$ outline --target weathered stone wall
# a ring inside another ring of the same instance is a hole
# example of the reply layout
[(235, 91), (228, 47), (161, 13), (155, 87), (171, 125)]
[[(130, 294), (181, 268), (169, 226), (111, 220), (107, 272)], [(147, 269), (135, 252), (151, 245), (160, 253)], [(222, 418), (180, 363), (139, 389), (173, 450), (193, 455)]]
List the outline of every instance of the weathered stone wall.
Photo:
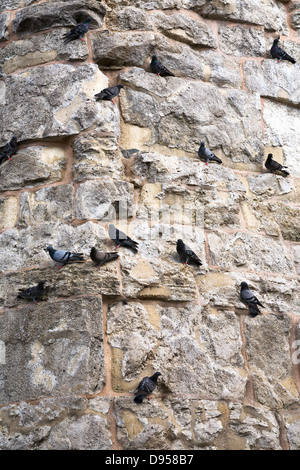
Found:
[[(0, 449), (299, 449), (300, 440), (300, 281), (300, 172), (299, 168), (300, 128), (300, 5), (299, 1), (239, 0), (70, 1), (0, 0), (0, 116), (1, 124), (0, 145), (4, 145), (15, 133), (21, 146), (16, 156), (0, 166)], [(121, 247), (119, 259), (97, 270), (89, 258), (90, 247), (112, 250), (106, 227), (117, 216), (116, 224), (140, 243), (138, 255)], [(152, 399), (136, 406), (131, 393), (141, 378), (158, 370), (163, 374)], [(66, 266), (59, 272), (45, 250), (48, 245), (85, 253), (86, 263)], [(239, 285), (245, 279), (265, 306), (260, 315), (252, 319), (239, 299)], [(176, 239), (183, 238), (204, 261), (200, 270), (180, 263), (176, 253)], [(85, 40), (63, 45), (62, 35), (89, 14), (94, 19)], [(18, 290), (34, 285), (41, 279), (46, 281), (47, 292), (38, 305), (16, 298)], [(280, 32), (282, 45), (298, 61), (294, 64), (272, 60), (269, 52), (273, 40)], [(269, 152), (287, 165), (292, 176), (285, 178), (265, 172), (264, 161)], [(223, 160), (223, 166), (205, 165), (196, 157), (201, 139)], [(95, 102), (93, 95), (107, 86), (122, 82), (124, 88), (115, 102)], [(154, 52), (177, 77), (160, 78), (149, 71), (150, 58)]]

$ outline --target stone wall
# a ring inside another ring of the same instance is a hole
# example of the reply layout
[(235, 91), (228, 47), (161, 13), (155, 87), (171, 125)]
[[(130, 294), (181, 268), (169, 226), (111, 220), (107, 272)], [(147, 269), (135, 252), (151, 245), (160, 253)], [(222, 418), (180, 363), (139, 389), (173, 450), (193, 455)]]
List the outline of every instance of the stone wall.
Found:
[[(78, 1), (0, 0), (0, 89), (1, 147), (15, 134), (20, 142), (18, 154), (0, 166), (0, 449), (298, 449), (300, 444), (300, 296), (300, 205), (299, 135), (300, 121), (300, 5), (299, 1), (252, 0), (228, 0)], [(139, 242), (138, 255), (120, 247), (120, 259), (97, 269), (88, 256), (92, 246), (109, 251), (113, 249), (106, 228), (111, 221)], [(163, 374), (151, 400), (135, 405), (132, 392), (142, 377), (158, 370)], [(86, 263), (68, 265), (59, 271), (44, 249), (48, 246), (85, 253)], [(246, 281), (265, 306), (254, 319), (239, 299), (240, 281)], [(178, 237), (192, 247), (204, 263), (199, 269), (181, 264), (175, 251)], [(62, 35), (88, 15), (94, 19), (85, 40), (63, 45)], [(18, 289), (30, 287), (45, 279), (47, 292), (37, 306), (17, 297)], [(288, 166), (291, 176), (285, 178), (268, 173), (263, 164), (269, 151)], [(295, 57), (297, 64), (277, 63), (268, 52), (279, 33), (282, 47)], [(120, 82), (125, 86), (114, 103), (94, 101), (94, 93)], [(201, 140), (222, 159), (223, 165), (204, 165), (196, 155)], [(154, 52), (176, 76), (163, 78), (150, 72), (149, 63)]]

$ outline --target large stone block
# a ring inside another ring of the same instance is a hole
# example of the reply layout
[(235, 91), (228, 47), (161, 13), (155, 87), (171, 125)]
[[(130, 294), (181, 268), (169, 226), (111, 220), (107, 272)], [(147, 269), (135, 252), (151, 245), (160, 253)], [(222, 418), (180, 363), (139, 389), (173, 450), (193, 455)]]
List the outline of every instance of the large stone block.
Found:
[(248, 90), (252, 92), (256, 92), (263, 96), (276, 99), (278, 101), (290, 103), (297, 105), (300, 103), (300, 93), (299, 88), (297, 85), (297, 78), (299, 74), (299, 65), (296, 64), (292, 66), (283, 61), (279, 65), (276, 60), (265, 60), (259, 64), (255, 61), (247, 61), (244, 65), (244, 70), (245, 82)]
[(229, 423), (228, 436), (229, 448), (232, 450), (263, 450), (281, 450), (280, 433), (280, 426), (278, 422), (276, 413), (274, 411), (250, 405), (243, 405), (240, 403), (229, 403)]
[(238, 26), (221, 26), (219, 29), (220, 46), (221, 50), (227, 54), (231, 55), (242, 56), (264, 56), (266, 53), (266, 48), (264, 36), (264, 31), (253, 28), (248, 29), (247, 27), (236, 25)]
[(265, 132), (264, 141), (265, 145), (275, 147), (282, 146), (285, 158), (285, 165), (287, 165), (292, 175), (296, 177), (300, 177), (299, 165), (297, 164), (299, 152), (300, 140), (298, 129), (300, 125), (300, 118), (298, 109), (273, 102), (269, 100), (265, 100), (263, 114)]
[(43, 184), (56, 182), (62, 180), (66, 164), (66, 153), (61, 147), (48, 147), (32, 146), (18, 151), (16, 155), (12, 157), (12, 160), (4, 162), (0, 167), (0, 176), (1, 180), (0, 187), (1, 191), (29, 188)]
[(188, 17), (183, 14), (177, 14), (167, 15), (162, 12), (156, 12), (152, 16), (156, 28), (164, 34), (172, 39), (183, 42), (188, 44), (216, 48), (216, 40), (210, 27), (205, 23)]
[[(211, 149), (216, 151), (221, 148), (223, 152), (235, 162), (253, 162), (260, 163), (263, 150), (262, 143), (261, 114), (261, 107), (258, 95), (248, 93), (240, 90), (220, 91), (217, 87), (198, 82), (186, 81), (178, 78), (168, 77), (168, 84), (170, 88), (174, 82), (175, 90), (167, 99), (159, 100), (152, 93), (146, 82), (141, 90), (137, 91), (128, 87), (125, 94), (120, 97), (122, 115), (126, 122), (143, 127), (147, 126), (152, 128), (152, 137), (154, 142), (172, 148), (179, 148), (189, 152), (197, 152), (201, 141), (204, 140)], [(122, 75), (131, 85), (130, 77)], [(180, 82), (181, 86), (177, 88)]]
[(285, 245), (281, 242), (270, 240), (267, 238), (248, 233), (225, 234), (220, 231), (216, 231), (213, 233), (208, 234), (208, 241), (211, 256), (214, 264), (230, 270), (235, 267), (245, 267), (256, 272), (260, 271), (289, 274), (293, 274), (293, 265), (290, 260), (288, 251)]
[(263, 173), (258, 176), (248, 175), (247, 179), (249, 183), (249, 187), (251, 192), (258, 196), (266, 197), (266, 195), (271, 196), (278, 196), (288, 194), (293, 191), (292, 181), (279, 175), (274, 175), (270, 173)]
[(2, 450), (108, 450), (111, 445), (111, 435), (107, 418), (109, 406), (109, 399), (100, 397), (88, 401), (86, 398), (78, 397), (70, 398), (46, 398), (34, 404), (22, 401), (18, 404), (9, 405), (2, 407), (0, 415), (1, 419), (0, 446)]
[(288, 34), (288, 28), (285, 7), (272, 0), (212, 0), (199, 5), (195, 1), (195, 5), (193, 8), (202, 15), (211, 18), (229, 19), (252, 24), (262, 25), (265, 29), (273, 31), (282, 31), (282, 34)]
[(106, 239), (106, 233), (104, 228), (94, 222), (89, 222), (76, 226), (65, 224), (57, 223), (46, 223), (33, 225), (25, 228), (14, 228), (3, 231), (0, 235), (2, 246), (6, 246), (6, 250), (0, 253), (0, 264), (2, 272), (11, 271), (30, 266), (38, 265), (52, 269), (58, 265), (50, 257), (46, 249), (48, 245), (52, 245), (55, 249), (63, 249), (70, 251), (83, 252), (86, 257), (88, 257), (92, 246), (98, 246), (100, 242)]
[(252, 211), (257, 221), (259, 221), (259, 230), (265, 231), (267, 235), (275, 236), (279, 236), (281, 232), (284, 239), (297, 242), (300, 241), (300, 209), (296, 206), (292, 207), (290, 203), (282, 202), (274, 202), (270, 203), (266, 202), (259, 202), (255, 201), (251, 203)]
[(129, 33), (122, 33), (118, 32), (112, 33), (106, 30), (105, 31), (93, 32), (92, 31), (91, 36), (93, 55), (93, 59), (100, 65), (118, 68), (130, 65), (141, 66), (143, 65), (146, 58), (150, 56), (156, 42), (156, 37), (154, 33), (147, 32), (145, 33), (138, 32)]
[[(253, 318), (246, 318), (246, 325), (247, 357), (249, 366), (253, 373), (252, 377), (255, 399), (259, 402), (270, 407), (276, 405), (280, 407), (296, 403), (299, 399), (299, 393), (293, 378), (290, 350), (291, 318), (287, 316), (280, 320), (273, 316), (260, 316)], [(277, 340), (275, 344), (274, 340), (275, 336)]]
[(61, 26), (67, 26), (71, 27), (84, 20), (87, 16), (91, 16), (93, 20), (91, 27), (98, 27), (102, 26), (104, 16), (106, 11), (104, 5), (95, 0), (86, 0), (82, 1), (69, 1), (43, 2), (42, 4), (32, 5), (17, 12), (13, 21), (13, 31), (22, 36), (43, 30)]
[(207, 166), (199, 160), (195, 151), (195, 161), (187, 157), (167, 156), (156, 153), (139, 152), (135, 157), (132, 169), (133, 174), (144, 180), (146, 180), (152, 183), (158, 182), (167, 183), (178, 183), (196, 186), (204, 186), (208, 189), (218, 188), (223, 189), (227, 189), (230, 191), (245, 192), (246, 188), (238, 177), (229, 169), (222, 166), (212, 164)]
[(117, 216), (123, 219), (127, 219), (128, 217), (132, 217), (134, 207), (134, 189), (133, 185), (124, 181), (96, 180), (90, 180), (80, 184), (80, 185), (77, 191), (76, 198), (76, 217), (80, 219), (112, 220)]
[(73, 207), (74, 201), (74, 188), (72, 184), (64, 185), (43, 188), (35, 192), (23, 192), (20, 199), (19, 226), (27, 226), (32, 224), (56, 221), (66, 221), (74, 218), (74, 211)]
[[(54, 301), (60, 298), (68, 298), (72, 296), (89, 295), (96, 295), (117, 296), (121, 296), (121, 285), (118, 273), (118, 266), (117, 261), (107, 264), (98, 269), (87, 256), (86, 263), (73, 264), (59, 270), (53, 266), (49, 267), (34, 268), (29, 271), (12, 272), (1, 277), (0, 282), (0, 303), (1, 307), (12, 307), (30, 305), (33, 301), (17, 298), (19, 289), (26, 289), (37, 284), (41, 280), (45, 281), (45, 290), (41, 302), (45, 306), (47, 301)], [(107, 248), (103, 245), (102, 248), (105, 252)], [(99, 244), (96, 246), (100, 249)]]
[(11, 42), (10, 44), (0, 50), (0, 66), (5, 74), (10, 74), (20, 69), (58, 60), (81, 61), (85, 60), (88, 56), (88, 51), (87, 44), (81, 41), (75, 41), (65, 45), (62, 38), (63, 34), (69, 31), (66, 29), (61, 29), (57, 31), (53, 31), (26, 39)]
[(121, 157), (121, 153), (119, 149), (116, 136), (106, 137), (100, 137), (96, 134), (91, 134), (83, 135), (77, 138), (74, 143), (74, 152), (73, 175), (74, 179), (78, 181), (100, 177), (109, 177), (118, 180), (124, 177), (124, 172)]
[(73, 395), (80, 393), (94, 393), (101, 390), (105, 382), (104, 357), (102, 323), (102, 306), (100, 298), (82, 298), (74, 300), (68, 300), (61, 302), (50, 302), (41, 306), (30, 305), (16, 310), (8, 310), (0, 317), (1, 329), (1, 339), (5, 344), (6, 351), (5, 358), (5, 364), (0, 364), (1, 374), (1, 386), (0, 395), (1, 403), (39, 398), (44, 396)]
[[(40, 139), (48, 137), (72, 135), (77, 134), (82, 130), (88, 128), (102, 120), (99, 115), (101, 110), (94, 100), (94, 93), (108, 85), (107, 78), (101, 73), (96, 65), (90, 64), (75, 67), (68, 64), (54, 64), (33, 68), (21, 73), (12, 75), (6, 78), (4, 92), (1, 104), (0, 117), (1, 121), (6, 123), (6, 129), (13, 129), (19, 141), (30, 139)], [(1, 136), (1, 144), (5, 143), (11, 137), (6, 130)]]
[[(146, 309), (138, 304), (131, 306), (117, 306), (118, 314), (112, 319), (108, 320), (110, 341), (112, 346), (119, 349), (120, 353), (115, 356), (115, 381), (117, 389), (133, 390), (141, 376), (145, 375), (141, 370), (150, 370), (150, 360), (152, 369), (161, 371), (164, 385), (168, 391), (174, 394), (187, 394), (198, 397), (225, 398), (243, 396), (246, 379), (245, 375), (239, 370), (243, 363), (241, 351), (241, 341), (238, 321), (233, 315), (225, 316), (221, 319), (210, 319), (206, 327), (201, 318), (201, 310), (199, 306), (190, 307), (166, 308), (155, 306), (155, 315), (152, 308), (149, 317)], [(223, 328), (227, 329), (232, 321), (231, 330), (232, 344), (225, 347), (220, 332)], [(126, 339), (129, 333), (132, 340), (129, 345)], [(224, 363), (224, 350), (222, 354), (222, 343), (224, 348), (226, 358)], [(134, 379), (134, 383), (126, 384), (129, 380)], [(128, 325), (129, 311), (131, 320)]]

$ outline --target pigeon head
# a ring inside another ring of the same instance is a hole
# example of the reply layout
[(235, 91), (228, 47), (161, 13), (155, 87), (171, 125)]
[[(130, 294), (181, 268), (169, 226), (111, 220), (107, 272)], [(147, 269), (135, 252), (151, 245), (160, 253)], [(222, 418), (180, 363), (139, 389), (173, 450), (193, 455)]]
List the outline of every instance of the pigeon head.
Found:
[(248, 284), (247, 283), (243, 281), (240, 286), (241, 286), (242, 289), (248, 289)]
[(53, 247), (52, 246), (48, 246), (47, 249), (48, 252), (50, 253), (54, 253), (55, 251)]
[(90, 254), (93, 255), (94, 254), (95, 256), (96, 252), (96, 248), (94, 247), (92, 247), (91, 250)]
[(273, 156), (270, 152), (267, 157), (269, 161), (270, 160), (271, 160)]
[(183, 247), (184, 246), (184, 242), (180, 239), (178, 239), (177, 242), (177, 247)]
[(84, 23), (90, 23), (92, 20), (93, 19), (89, 16), (85, 19)]
[(205, 144), (203, 140), (202, 142), (201, 140), (200, 147), (204, 147)]
[(116, 86), (120, 89), (124, 88), (125, 87), (121, 84), (120, 84)]
[(17, 137), (15, 136), (14, 135), (11, 139), (11, 143), (16, 143), (17, 141)]
[(43, 288), (45, 283), (47, 282), (45, 281), (39, 281), (38, 286), (38, 287)]
[(151, 378), (151, 381), (152, 379), (155, 383), (157, 382), (157, 378), (161, 375), (163, 375), (159, 372), (156, 372), (156, 374), (155, 372)]
[(273, 45), (278, 45), (279, 39), (280, 38), (276, 38), (275, 40), (274, 38)]
[(156, 61), (157, 60), (157, 56), (156, 55), (152, 55), (152, 60)]

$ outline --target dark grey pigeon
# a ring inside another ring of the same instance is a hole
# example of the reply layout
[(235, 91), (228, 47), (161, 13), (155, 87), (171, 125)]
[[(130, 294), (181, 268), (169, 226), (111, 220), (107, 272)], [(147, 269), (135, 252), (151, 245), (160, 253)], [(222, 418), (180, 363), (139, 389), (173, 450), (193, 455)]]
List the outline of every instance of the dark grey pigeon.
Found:
[(279, 38), (275, 39), (274, 38), (273, 44), (270, 51), (272, 57), (277, 59), (278, 63), (282, 60), (286, 60), (292, 63), (292, 64), (296, 63), (295, 59), (288, 54), (282, 49), (278, 46)]
[(134, 402), (138, 404), (142, 403), (144, 398), (148, 395), (149, 395), (153, 392), (157, 385), (157, 382), (158, 376), (163, 375), (159, 372), (155, 372), (151, 377), (145, 377), (142, 379), (133, 393), (135, 394)]
[(108, 232), (110, 239), (117, 245), (117, 249), (119, 246), (123, 246), (131, 249), (135, 252), (139, 251), (138, 250), (138, 244), (137, 242), (133, 240), (123, 232), (117, 229), (113, 224), (109, 224)]
[(96, 94), (95, 93), (96, 101), (104, 100), (108, 101), (112, 101), (115, 105), (115, 103), (113, 100), (113, 98), (117, 96), (120, 92), (121, 89), (125, 87), (121, 84), (118, 84), (120, 85), (109, 87), (104, 89), (100, 92)]
[(158, 60), (156, 55), (153, 55), (152, 58), (150, 65), (151, 70), (159, 76), (173, 76), (174, 78), (174, 74), (171, 72)]
[(240, 296), (241, 301), (248, 306), (250, 310), (250, 314), (254, 317), (261, 313), (259, 309), (258, 310), (258, 305), (264, 308), (264, 307), (253, 293), (249, 288), (247, 283), (242, 281), (241, 285), (241, 289)]
[(18, 145), (16, 136), (13, 136), (11, 140), (4, 146), (0, 154), (0, 164), (7, 160), (11, 160), (12, 156), (16, 153), (18, 149)]
[(65, 265), (68, 263), (73, 262), (79, 262), (84, 261), (83, 254), (81, 253), (74, 253), (67, 251), (54, 249), (52, 246), (48, 246), (47, 249), (51, 258), (55, 261), (60, 263), (60, 265), (58, 269), (60, 269)]
[(83, 36), (88, 32), (89, 28), (89, 24), (92, 20), (92, 18), (91, 17), (87, 17), (84, 22), (76, 26), (63, 36), (64, 40), (65, 45), (66, 44), (74, 40), (80, 39), (84, 42)]
[(271, 172), (274, 174), (277, 174), (277, 171), (280, 175), (284, 176), (288, 176), (290, 174), (283, 168), (287, 168), (287, 167), (282, 165), (274, 160), (273, 161), (273, 156), (270, 152), (267, 157), (267, 159), (265, 163), (265, 167)]
[(177, 239), (177, 252), (183, 264), (193, 263), (199, 266), (203, 265), (201, 261), (198, 257), (188, 246), (184, 244), (184, 243), (181, 239)]
[(20, 289), (19, 290), (18, 297), (30, 300), (33, 300), (34, 303), (37, 304), (37, 300), (39, 300), (42, 296), (44, 292), (44, 287), (45, 281), (40, 281), (37, 286), (31, 287), (24, 290)]
[(119, 254), (116, 252), (101, 252), (99, 251), (94, 247), (91, 248), (90, 256), (92, 260), (93, 261), (97, 264), (99, 268), (104, 264), (109, 262), (119, 257)]
[(203, 141), (202, 141), (199, 148), (198, 153), (200, 160), (205, 161), (205, 163), (207, 166), (209, 162), (213, 161), (219, 163), (217, 164), (222, 164), (222, 160), (215, 155), (215, 154), (205, 147), (205, 145)]

